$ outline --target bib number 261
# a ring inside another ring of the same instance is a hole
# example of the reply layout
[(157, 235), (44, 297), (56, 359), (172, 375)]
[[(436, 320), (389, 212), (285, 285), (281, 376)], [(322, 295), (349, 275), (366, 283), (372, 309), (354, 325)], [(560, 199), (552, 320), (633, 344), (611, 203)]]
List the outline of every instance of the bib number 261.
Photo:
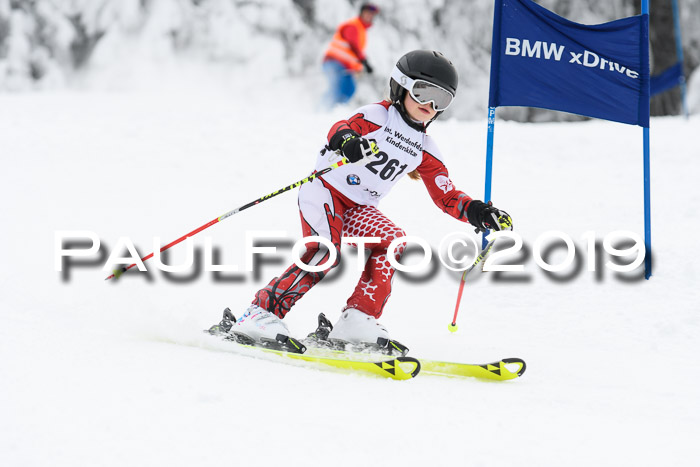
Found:
[(396, 159), (389, 159), (389, 156), (385, 152), (381, 151), (375, 154), (376, 160), (366, 164), (367, 169), (376, 174), (383, 180), (387, 180), (393, 176), (392, 181), (396, 179), (407, 168), (407, 164), (403, 164), (399, 166), (400, 161)]

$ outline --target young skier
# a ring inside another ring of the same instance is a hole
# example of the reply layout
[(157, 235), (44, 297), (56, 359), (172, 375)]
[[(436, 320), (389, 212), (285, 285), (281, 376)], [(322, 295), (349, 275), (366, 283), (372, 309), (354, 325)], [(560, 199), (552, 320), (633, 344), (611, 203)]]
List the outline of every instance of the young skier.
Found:
[[(390, 99), (361, 107), (347, 120), (338, 121), (328, 133), (328, 143), (318, 154), (316, 171), (327, 167), (343, 156), (351, 163), (339, 167), (300, 187), (298, 200), (304, 237), (321, 236), (331, 241), (337, 253), (335, 264), (320, 272), (306, 272), (295, 264), (256, 293), (254, 300), (230, 331), (260, 342), (265, 339), (275, 340), (277, 335), (289, 336), (288, 328), (282, 320), (296, 302), (340, 262), (341, 237), (380, 237), (382, 242), (365, 245), (371, 251), (360, 280), (328, 338), (344, 342), (376, 344), (378, 338), (390, 339), (386, 328), (377, 322), (390, 295), (394, 271), (387, 259), (387, 249), (391, 242), (406, 234), (376, 208), (378, 203), (403, 176), (422, 180), (435, 204), (446, 213), (479, 229), (501, 230), (512, 225), (509, 215), (493, 206), (471, 198), (454, 187), (436, 144), (425, 130), (451, 103), (457, 90), (458, 78), (455, 66), (438, 51), (415, 50), (401, 57), (394, 68), (390, 80)], [(308, 243), (300, 260), (311, 266), (325, 264), (330, 254), (317, 243)], [(397, 261), (401, 257), (405, 244), (401, 244), (394, 252)]]

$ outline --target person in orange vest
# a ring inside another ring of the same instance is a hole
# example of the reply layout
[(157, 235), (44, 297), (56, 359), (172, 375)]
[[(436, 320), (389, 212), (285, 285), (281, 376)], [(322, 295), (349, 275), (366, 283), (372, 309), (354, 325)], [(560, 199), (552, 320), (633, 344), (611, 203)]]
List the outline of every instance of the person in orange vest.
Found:
[(369, 64), (364, 53), (366, 42), (367, 29), (372, 26), (374, 17), (379, 13), (379, 8), (371, 3), (365, 3), (361, 6), (359, 16), (351, 19), (339, 25), (325, 53), (323, 65), (323, 70), (329, 80), (329, 88), (324, 98), (325, 103), (329, 106), (347, 102), (353, 95), (356, 88), (354, 75), (363, 70), (370, 74), (374, 71)]

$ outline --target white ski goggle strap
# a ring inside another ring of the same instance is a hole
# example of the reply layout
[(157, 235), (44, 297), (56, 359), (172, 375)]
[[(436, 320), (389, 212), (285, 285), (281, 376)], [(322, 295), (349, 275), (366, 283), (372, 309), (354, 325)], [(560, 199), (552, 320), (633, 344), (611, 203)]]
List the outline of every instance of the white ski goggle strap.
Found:
[(442, 111), (449, 107), (454, 98), (454, 94), (444, 88), (424, 80), (418, 79), (413, 79), (407, 76), (395, 66), (391, 76), (396, 82), (408, 91), (413, 99), (421, 104), (432, 103), (433, 110)]

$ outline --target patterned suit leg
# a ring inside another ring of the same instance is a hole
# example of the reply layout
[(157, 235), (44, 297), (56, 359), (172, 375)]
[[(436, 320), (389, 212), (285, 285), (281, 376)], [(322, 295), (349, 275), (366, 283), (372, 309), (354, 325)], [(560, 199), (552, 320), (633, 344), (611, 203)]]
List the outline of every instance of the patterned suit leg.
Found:
[[(303, 185), (300, 189), (298, 197), (303, 236), (320, 236), (329, 239), (334, 246), (337, 254), (335, 262), (322, 271), (318, 272), (306, 272), (294, 263), (284, 273), (270, 281), (267, 286), (257, 292), (252, 303), (273, 313), (282, 319), (297, 301), (315, 285), (324, 278), (326, 274), (340, 262), (340, 247), (344, 213), (353, 203), (340, 194), (324, 185), (322, 180), (317, 179), (310, 183)], [(312, 266), (316, 266), (327, 263), (330, 255), (329, 251), (317, 241), (306, 245), (306, 251), (300, 258), (303, 263)]]
[[(355, 308), (369, 315), (379, 318), (388, 299), (391, 294), (392, 282), (395, 270), (388, 261), (387, 252), (389, 245), (397, 238), (405, 236), (405, 232), (380, 212), (377, 208), (370, 206), (357, 206), (345, 212), (343, 236), (348, 237), (382, 237), (382, 242), (366, 245), (371, 252), (362, 275), (353, 293), (347, 302), (346, 308)], [(394, 252), (394, 258), (398, 261), (401, 257), (405, 249), (405, 243), (399, 243)]]

